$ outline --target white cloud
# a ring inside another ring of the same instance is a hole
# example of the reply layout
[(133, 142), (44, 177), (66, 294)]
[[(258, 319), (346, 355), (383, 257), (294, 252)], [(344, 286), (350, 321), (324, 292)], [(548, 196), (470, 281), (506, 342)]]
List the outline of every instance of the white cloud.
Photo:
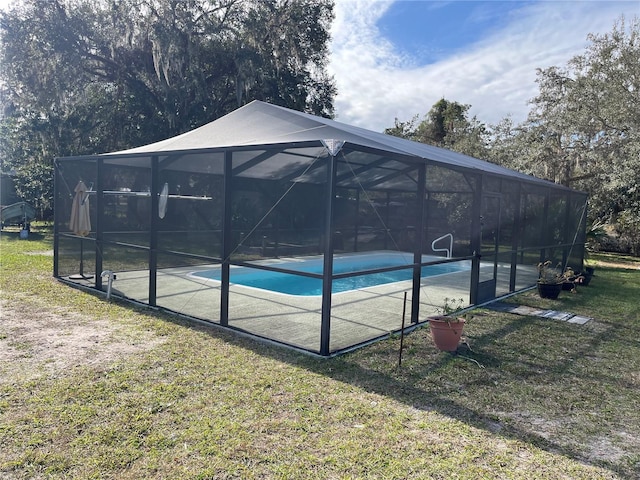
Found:
[(5, 11), (9, 9), (10, 7), (14, 6), (17, 2), (17, 0), (0, 0), (0, 11)]
[(424, 115), (438, 99), (444, 97), (450, 100), (473, 105), (470, 113), (485, 123), (494, 123), (510, 114), (516, 123), (524, 120), (529, 110), (528, 101), (537, 94), (536, 69), (554, 65), (563, 66), (573, 56), (584, 52), (588, 33), (605, 33), (611, 31), (614, 22), (623, 13), (630, 17), (638, 12), (638, 2), (580, 1), (564, 2), (546, 1), (526, 5), (509, 15), (503, 29), (466, 48), (463, 52), (426, 66), (417, 66), (414, 60), (403, 55), (376, 29), (376, 23), (392, 5), (393, 1), (336, 0), (336, 17), (332, 30), (332, 51), (329, 69), (336, 79), (338, 93), (335, 103), (337, 120), (378, 131), (393, 125), (394, 119), (407, 120), (417, 114)]

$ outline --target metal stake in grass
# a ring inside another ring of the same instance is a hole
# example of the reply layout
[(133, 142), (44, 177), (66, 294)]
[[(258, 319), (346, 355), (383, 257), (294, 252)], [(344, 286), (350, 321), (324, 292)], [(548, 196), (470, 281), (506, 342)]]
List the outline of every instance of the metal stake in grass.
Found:
[(400, 348), (399, 355), (398, 368), (402, 367), (401, 366), (402, 359), (403, 343), (404, 335), (405, 321), (406, 309), (407, 293), (405, 290), (404, 295), (403, 307), (402, 318), (402, 322), (400, 340)]

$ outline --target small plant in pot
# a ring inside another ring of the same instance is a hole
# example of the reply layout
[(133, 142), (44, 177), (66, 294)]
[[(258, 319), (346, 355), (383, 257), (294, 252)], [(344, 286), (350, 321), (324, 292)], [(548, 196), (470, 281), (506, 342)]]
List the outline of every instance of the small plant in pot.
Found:
[(539, 273), (539, 277), (537, 283), (538, 292), (541, 298), (553, 299), (557, 299), (563, 287), (564, 278), (559, 267), (553, 267), (551, 261), (547, 260), (538, 264), (537, 267)]
[(449, 352), (456, 352), (466, 321), (465, 317), (457, 317), (453, 314), (461, 309), (464, 305), (464, 300), (461, 298), (457, 300), (445, 298), (443, 307), (440, 310), (440, 314), (428, 318), (431, 335), (436, 346), (439, 350)]
[(589, 262), (586, 262), (584, 267), (584, 271), (580, 274), (583, 278), (581, 282), (585, 286), (589, 284), (591, 280), (594, 275), (595, 267), (595, 265)]
[(562, 275), (562, 290), (570, 291), (575, 294), (576, 290), (576, 286), (583, 283), (585, 276), (581, 274), (576, 273), (571, 267), (567, 267)]
[(576, 283), (580, 285), (587, 286), (588, 286), (592, 278), (593, 274), (588, 271), (587, 271), (580, 273), (576, 279)]

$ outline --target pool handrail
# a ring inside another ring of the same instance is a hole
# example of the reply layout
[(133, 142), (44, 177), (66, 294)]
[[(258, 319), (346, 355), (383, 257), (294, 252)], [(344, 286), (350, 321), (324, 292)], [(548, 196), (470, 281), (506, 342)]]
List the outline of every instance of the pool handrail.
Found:
[[(452, 254), (454, 238), (452, 233), (448, 233), (432, 241), (431, 247), (433, 252), (446, 252), (447, 255), (446, 258), (451, 258)], [(449, 237), (450, 241), (449, 248), (435, 248), (435, 244), (440, 241), (445, 239)]]

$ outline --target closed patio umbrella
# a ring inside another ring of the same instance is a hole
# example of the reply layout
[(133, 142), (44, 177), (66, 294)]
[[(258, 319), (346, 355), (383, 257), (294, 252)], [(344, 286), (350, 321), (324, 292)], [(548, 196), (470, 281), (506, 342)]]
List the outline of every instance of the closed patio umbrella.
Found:
[(76, 235), (85, 236), (89, 234), (91, 230), (90, 212), (89, 205), (89, 200), (86, 186), (81, 179), (75, 187), (75, 195), (73, 200), (70, 220), (69, 225), (70, 230)]
[(165, 217), (167, 207), (168, 195), (168, 183), (165, 183), (160, 194), (159, 199), (159, 218), (162, 219)]
[[(90, 233), (91, 227), (89, 201), (89, 196), (87, 188), (81, 179), (74, 189), (75, 193), (72, 205), (69, 227), (74, 234), (84, 237)], [(71, 279), (88, 279), (94, 276), (85, 276), (83, 270), (83, 240), (80, 240), (80, 270), (79, 274), (70, 276)]]

